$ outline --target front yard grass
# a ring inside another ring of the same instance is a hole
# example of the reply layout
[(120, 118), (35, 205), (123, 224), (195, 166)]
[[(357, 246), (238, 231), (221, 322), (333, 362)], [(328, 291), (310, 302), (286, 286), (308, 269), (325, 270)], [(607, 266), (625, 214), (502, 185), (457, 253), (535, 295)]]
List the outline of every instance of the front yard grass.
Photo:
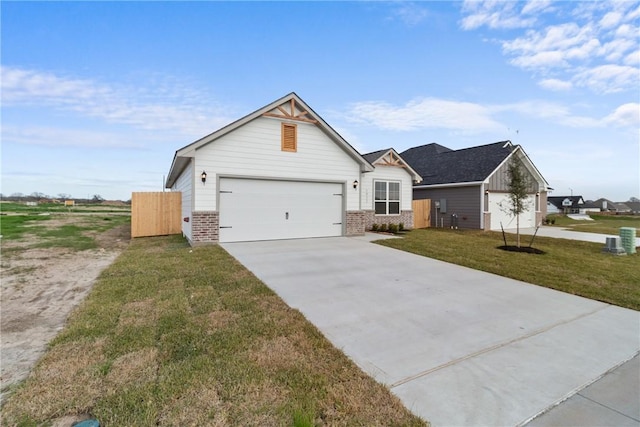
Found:
[(65, 329), (59, 334), (27, 380), (19, 387), (2, 408), (2, 425), (45, 425), (64, 415), (89, 414), (98, 419), (103, 426), (208, 425), (312, 426), (317, 425), (425, 425), (424, 421), (411, 414), (386, 388), (369, 377), (336, 348), (296, 310), (290, 308), (275, 294), (219, 246), (190, 248), (181, 237), (138, 238), (102, 273), (89, 296), (72, 314)]
[[(409, 252), (538, 285), (640, 311), (640, 252), (633, 255), (617, 256), (601, 253), (604, 244), (550, 238), (536, 237), (533, 246), (547, 253), (539, 255), (504, 251), (496, 248), (504, 244), (500, 233), (471, 230), (431, 229), (413, 230), (401, 239), (382, 240), (377, 243)], [(531, 236), (522, 236), (522, 244), (528, 246)], [(513, 243), (514, 236), (508, 235), (509, 244)]]
[(640, 216), (605, 215), (590, 214), (593, 221), (585, 220), (575, 220), (563, 215), (550, 215), (546, 218), (555, 220), (555, 227), (567, 228), (573, 231), (606, 234), (618, 236), (620, 227), (630, 227), (640, 229)]

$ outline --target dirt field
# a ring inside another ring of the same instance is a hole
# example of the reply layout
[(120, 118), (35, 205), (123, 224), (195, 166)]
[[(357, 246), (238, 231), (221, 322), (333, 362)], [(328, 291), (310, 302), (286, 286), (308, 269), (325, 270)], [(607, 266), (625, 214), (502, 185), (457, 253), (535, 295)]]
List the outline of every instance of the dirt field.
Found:
[[(35, 241), (2, 242), (0, 325), (1, 329), (0, 350), (0, 402), (4, 401), (14, 385), (25, 379), (36, 362), (45, 351), (48, 343), (62, 329), (69, 314), (85, 297), (102, 270), (112, 263), (130, 241), (130, 229), (128, 225), (114, 228), (95, 237), (100, 249), (81, 251), (58, 248), (27, 248)], [(69, 216), (49, 221), (49, 226), (78, 223), (78, 217)]]

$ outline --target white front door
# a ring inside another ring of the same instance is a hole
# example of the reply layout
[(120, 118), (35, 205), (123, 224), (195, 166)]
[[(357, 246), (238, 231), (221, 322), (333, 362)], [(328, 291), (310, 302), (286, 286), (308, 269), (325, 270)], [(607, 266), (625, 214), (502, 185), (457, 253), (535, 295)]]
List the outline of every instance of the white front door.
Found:
[(335, 183), (286, 181), (233, 178), (220, 178), (219, 214), (219, 242), (251, 241), (319, 237), (341, 236), (343, 232), (343, 184)]

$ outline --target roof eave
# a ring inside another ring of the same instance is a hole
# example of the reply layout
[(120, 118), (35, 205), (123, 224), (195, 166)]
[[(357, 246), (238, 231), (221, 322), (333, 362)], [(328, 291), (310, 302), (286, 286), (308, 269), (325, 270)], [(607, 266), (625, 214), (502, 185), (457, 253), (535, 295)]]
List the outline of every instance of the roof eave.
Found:
[(361, 172), (369, 172), (374, 170), (374, 167), (356, 150), (330, 126), (308, 105), (294, 92), (290, 93), (251, 113), (219, 129), (208, 135), (197, 140), (192, 143), (177, 150), (168, 176), (180, 175), (173, 170), (176, 158), (187, 157), (192, 157), (194, 152), (200, 148), (212, 142), (230, 132), (259, 117), (263, 114), (276, 108), (283, 103), (289, 100), (293, 99), (305, 108), (318, 123), (319, 128), (336, 143), (342, 149), (360, 165)]
[(479, 186), (483, 184), (483, 181), (475, 181), (471, 182), (462, 182), (452, 183), (436, 184), (432, 184), (414, 185), (413, 187), (414, 189), (441, 188), (457, 187), (472, 186)]

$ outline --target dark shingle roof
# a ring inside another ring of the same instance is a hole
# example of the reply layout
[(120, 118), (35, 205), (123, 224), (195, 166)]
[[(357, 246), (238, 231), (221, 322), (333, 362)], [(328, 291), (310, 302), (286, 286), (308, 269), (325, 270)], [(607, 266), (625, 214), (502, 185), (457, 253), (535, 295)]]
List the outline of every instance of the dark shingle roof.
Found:
[(559, 209), (563, 209), (565, 206), (562, 204), (565, 199), (569, 199), (573, 205), (566, 207), (575, 207), (573, 208), (582, 207), (587, 207), (583, 204), (580, 204), (581, 199), (583, 201), (585, 200), (579, 195), (575, 196), (547, 196), (547, 202), (552, 204)]
[(483, 181), (510, 155), (514, 148), (510, 141), (502, 141), (486, 145), (457, 150), (453, 150), (434, 143), (412, 148), (407, 150), (399, 155), (415, 170), (422, 176), (422, 185), (429, 185)]
[(378, 158), (391, 149), (392, 148), (389, 148), (381, 150), (361, 155), (370, 163), (373, 164)]

